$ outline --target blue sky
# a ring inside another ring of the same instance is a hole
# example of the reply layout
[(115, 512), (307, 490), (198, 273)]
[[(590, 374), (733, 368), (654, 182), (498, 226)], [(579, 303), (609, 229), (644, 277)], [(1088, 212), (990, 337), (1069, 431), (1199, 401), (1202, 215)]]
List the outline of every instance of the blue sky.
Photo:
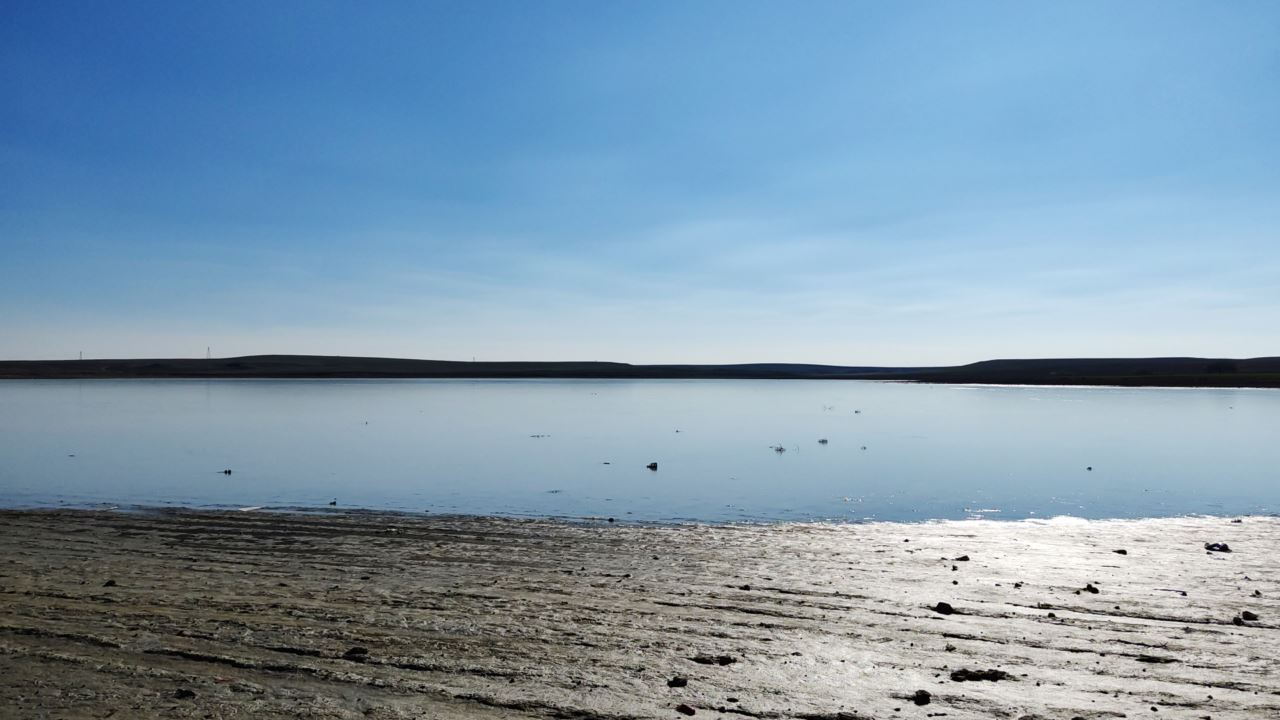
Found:
[(175, 356), (302, 353), (480, 359), (941, 364), (1000, 357), (1280, 354), (1280, 6), (1273, 2), (838, 2), (79, 3), (8, 1), (0, 14), (0, 358)]

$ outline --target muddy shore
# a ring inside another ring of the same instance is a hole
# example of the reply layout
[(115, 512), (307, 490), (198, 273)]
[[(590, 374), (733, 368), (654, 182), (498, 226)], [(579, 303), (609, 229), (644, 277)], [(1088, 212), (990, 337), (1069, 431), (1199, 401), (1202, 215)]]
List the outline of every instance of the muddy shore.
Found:
[[(677, 718), (686, 717), (837, 719), (945, 718), (1280, 718), (1280, 518), (1202, 518), (1129, 521), (955, 522), (920, 524), (641, 527), (482, 518), (186, 512), (138, 514), (77, 511), (0, 511), (0, 718)], [(1207, 552), (1205, 543), (1227, 543), (1232, 552)]]

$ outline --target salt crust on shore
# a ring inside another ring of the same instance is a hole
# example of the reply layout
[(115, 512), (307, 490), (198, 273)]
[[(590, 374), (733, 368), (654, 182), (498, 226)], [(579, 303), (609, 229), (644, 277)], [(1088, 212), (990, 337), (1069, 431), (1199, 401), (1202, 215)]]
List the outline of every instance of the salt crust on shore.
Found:
[[(922, 524), (701, 526), (653, 527), (482, 518), (181, 512), (147, 514), (0, 511), (0, 718), (680, 718), (680, 704), (702, 717), (837, 718), (1280, 718), (1280, 520), (1276, 518), (1026, 522), (961, 521)], [(952, 681), (952, 671), (989, 669), (1008, 672), (1005, 680)], [(1231, 553), (1207, 553), (1209, 542), (1228, 542)], [(932, 610), (940, 601), (953, 606), (953, 615)]]

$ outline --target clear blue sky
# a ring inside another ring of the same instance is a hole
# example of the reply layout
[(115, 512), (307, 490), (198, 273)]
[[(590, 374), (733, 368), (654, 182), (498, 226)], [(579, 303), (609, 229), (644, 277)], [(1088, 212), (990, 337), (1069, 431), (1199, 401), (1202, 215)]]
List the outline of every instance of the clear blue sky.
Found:
[(0, 18), (0, 358), (171, 356), (306, 353), (442, 358), (934, 364), (998, 357), (1280, 354), (1280, 2), (455, 2), (64, 2), (5, 0)]

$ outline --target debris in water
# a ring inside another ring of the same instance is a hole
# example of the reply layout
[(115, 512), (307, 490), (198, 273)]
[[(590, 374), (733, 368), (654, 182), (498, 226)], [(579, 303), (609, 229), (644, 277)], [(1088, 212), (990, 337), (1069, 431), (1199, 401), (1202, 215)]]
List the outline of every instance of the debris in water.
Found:
[(1204, 548), (1210, 552), (1217, 552), (1228, 553), (1232, 552), (1227, 543), (1205, 543)]
[(651, 462), (645, 467), (651, 471), (657, 471), (658, 467), (658, 463), (656, 462)]

